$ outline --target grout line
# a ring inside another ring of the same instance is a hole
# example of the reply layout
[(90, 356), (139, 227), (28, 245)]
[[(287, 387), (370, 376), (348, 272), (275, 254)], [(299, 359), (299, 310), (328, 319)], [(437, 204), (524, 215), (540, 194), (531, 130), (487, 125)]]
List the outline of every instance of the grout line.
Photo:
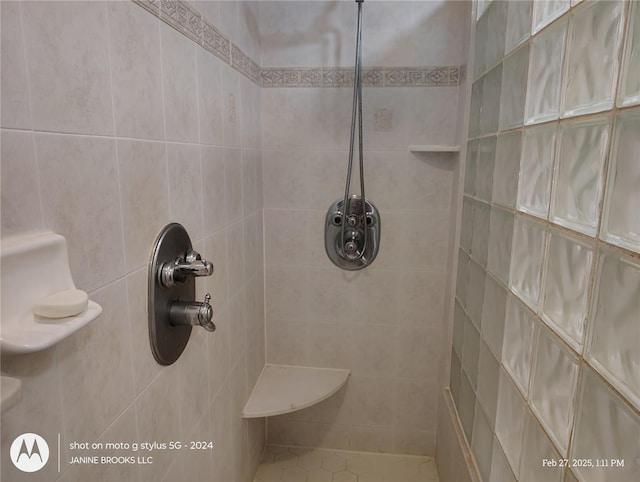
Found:
[[(112, 113), (112, 127), (114, 135), (112, 139), (114, 149), (116, 177), (117, 182), (121, 235), (121, 249), (123, 264), (123, 271), (126, 275), (127, 257), (127, 252), (125, 244), (125, 234), (124, 217), (123, 202), (122, 198), (123, 194), (122, 184), (120, 170), (120, 162), (118, 148), (118, 143), (115, 137), (116, 133), (115, 120), (115, 107), (113, 83), (112, 55), (111, 46), (110, 18), (109, 11), (109, 5), (106, 1), (104, 5), (104, 10), (106, 22), (107, 38), (107, 52), (108, 58), (110, 97)], [(133, 383), (133, 370), (131, 376)]]
[(20, 24), (20, 32), (22, 47), (22, 51), (25, 71), (27, 90), (27, 97), (29, 113), (29, 129), (24, 129), (25, 132), (30, 132), (34, 158), (38, 201), (40, 216), (40, 223), (41, 229), (46, 230), (43, 196), (42, 195), (42, 183), (40, 175), (39, 158), (37, 151), (37, 147), (35, 139), (35, 132), (33, 128), (33, 102), (31, 92), (31, 77), (28, 64), (26, 38), (24, 26), (24, 20), (23, 5), (21, 1), (17, 4), (18, 12), (18, 16)]
[[(123, 276), (120, 278), (124, 284), (126, 309), (127, 317), (130, 317), (130, 305), (127, 261), (127, 253), (125, 239), (124, 210), (122, 182), (120, 168), (120, 159), (119, 155), (115, 115), (115, 106), (113, 82), (112, 54), (111, 45), (111, 32), (110, 28), (111, 22), (109, 11), (109, 3), (105, 1), (105, 15), (107, 31), (107, 53), (109, 61), (109, 74), (111, 106), (112, 110), (113, 136), (116, 174), (118, 190), (118, 203), (119, 201), (121, 235), (123, 263)], [(128, 407), (136, 402), (137, 394), (133, 364), (133, 337), (131, 331), (131, 323), (129, 323), (129, 331), (128, 342), (132, 367), (129, 374), (133, 395), (132, 400)], [(137, 411), (134, 406), (135, 432), (137, 438), (139, 431), (137, 417)], [(126, 410), (125, 407), (115, 418), (109, 426), (113, 425)], [(136, 472), (140, 473), (140, 468), (138, 467)], [(108, 426), (103, 433), (109, 428)]]

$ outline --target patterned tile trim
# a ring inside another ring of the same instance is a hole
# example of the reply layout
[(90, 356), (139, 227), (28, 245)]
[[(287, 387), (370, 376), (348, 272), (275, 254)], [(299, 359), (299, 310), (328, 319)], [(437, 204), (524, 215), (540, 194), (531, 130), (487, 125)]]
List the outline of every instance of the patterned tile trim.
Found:
[(202, 16), (186, 3), (174, 0), (162, 0), (160, 3), (160, 19), (200, 45), (202, 45)]
[[(363, 69), (363, 86), (370, 87), (416, 87), (459, 86), (460, 67), (453, 66), (445, 67), (372, 67)], [(282, 68), (262, 67), (261, 72), (261, 86), (266, 87), (348, 87), (353, 86), (354, 78), (353, 68), (318, 67), (304, 68)]]
[[(131, 0), (210, 52), (252, 81), (261, 87), (352, 87), (354, 80), (354, 68), (324, 67), (293, 68), (289, 67), (261, 67), (218, 29), (184, 0)], [(461, 68), (456, 66), (446, 67), (369, 67), (363, 69), (363, 85), (367, 87), (413, 87), (458, 86)]]

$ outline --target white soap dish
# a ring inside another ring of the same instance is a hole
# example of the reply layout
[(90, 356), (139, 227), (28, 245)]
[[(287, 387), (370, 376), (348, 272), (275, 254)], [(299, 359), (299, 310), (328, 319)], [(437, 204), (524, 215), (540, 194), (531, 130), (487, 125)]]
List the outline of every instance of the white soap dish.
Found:
[[(52, 232), (41, 233), (9, 238), (2, 240), (1, 253), (2, 272), (1, 289), (2, 301), (0, 325), (0, 349), (3, 354), (21, 354), (34, 352), (46, 349), (66, 338), (99, 316), (102, 310), (99, 304), (89, 300), (83, 300), (82, 292), (76, 289), (70, 271), (65, 238)], [(53, 315), (47, 318), (34, 314), (34, 308), (37, 313)], [(57, 317), (73, 312), (77, 313), (72, 316)]]
[(88, 294), (82, 290), (72, 289), (54, 293), (39, 300), (33, 305), (33, 313), (40, 317), (55, 320), (78, 315), (88, 308)]

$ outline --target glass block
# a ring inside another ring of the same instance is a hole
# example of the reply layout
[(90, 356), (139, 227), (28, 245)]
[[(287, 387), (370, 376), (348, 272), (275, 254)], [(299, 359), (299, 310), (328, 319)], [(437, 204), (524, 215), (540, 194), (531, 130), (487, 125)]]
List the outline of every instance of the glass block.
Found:
[(457, 408), (461, 424), (466, 437), (467, 441), (471, 441), (472, 437), (475, 406), (475, 393), (466, 373), (463, 369), (461, 372), (460, 395), (460, 400)]
[(540, 291), (542, 262), (546, 236), (545, 227), (541, 224), (527, 219), (522, 216), (516, 216), (512, 249), (509, 283), (511, 290), (530, 307), (537, 312)]
[(474, 58), (473, 79), (477, 79), (482, 76), (486, 69), (485, 60), (485, 52), (487, 47), (488, 27), (488, 16), (485, 15), (476, 22), (476, 32)]
[(500, 371), (497, 416), (495, 428), (496, 434), (505, 452), (506, 457), (514, 473), (519, 473), (520, 463), (526, 412), (525, 403), (518, 391), (514, 386), (510, 377), (507, 372), (502, 369)]
[(591, 311), (590, 330), (585, 357), (619, 390), (640, 410), (640, 264), (629, 257), (619, 255), (610, 250), (601, 250), (594, 299)]
[(510, 482), (517, 482), (513, 474), (498, 440), (494, 437), (490, 479), (491, 481)]
[[(558, 118), (559, 111), (562, 71), (567, 25), (567, 20), (563, 19), (543, 32), (532, 40), (531, 46), (526, 107), (525, 124), (531, 124)], [(538, 4), (537, 0), (534, 5)]]
[(534, 343), (537, 337), (538, 327), (531, 313), (513, 296), (509, 296), (507, 302), (507, 311), (504, 332), (502, 359), (504, 367), (510, 375), (514, 382), (525, 398), (528, 396), (531, 361)]
[(461, 375), (461, 365), (460, 361), (456, 352), (452, 350), (451, 353), (451, 358), (450, 375), (449, 386), (454, 403), (457, 405), (459, 404), (460, 391)]
[(544, 290), (542, 302), (542, 318), (566, 341), (578, 352), (582, 353), (584, 326), (586, 318), (588, 305), (588, 297), (594, 253), (592, 247), (573, 238), (567, 237), (556, 232), (552, 232), (549, 238), (549, 243), (545, 268), (545, 275)]
[(548, 214), (555, 150), (555, 141), (557, 128), (555, 124), (526, 129), (524, 134), (517, 199), (517, 209), (524, 212), (546, 219)]
[(477, 5), (476, 19), (480, 19), (485, 12), (491, 1), (492, 0), (478, 0)]
[(473, 227), (471, 253), (471, 257), (484, 268), (487, 264), (488, 251), (489, 247), (490, 221), (490, 205), (479, 202), (474, 202), (473, 209)]
[(494, 165), (496, 150), (496, 143), (497, 141), (495, 136), (491, 136), (480, 139), (479, 144), (477, 168), (476, 173), (475, 196), (480, 199), (487, 201), (491, 201), (494, 170)]
[(502, 75), (502, 62), (486, 74), (483, 79), (482, 96), (482, 103), (480, 117), (480, 131), (481, 135), (496, 132), (498, 128)]
[(479, 333), (473, 324), (467, 319), (464, 326), (463, 341), (462, 367), (468, 378), (474, 390), (475, 390), (477, 386), (479, 350), (480, 337)]
[(480, 78), (473, 83), (472, 87), (470, 111), (469, 130), (469, 138), (477, 138), (480, 134), (480, 120), (483, 92), (483, 85), (484, 79)]
[(515, 52), (504, 61), (500, 106), (499, 126), (501, 130), (522, 126), (524, 119), (524, 115), (526, 95), (529, 60), (529, 45), (527, 44)]
[(631, 2), (630, 12), (629, 16), (622, 69), (622, 74), (620, 78), (620, 85), (618, 93), (618, 106), (624, 106), (634, 105), (640, 103), (640, 75), (637, 74), (640, 72), (640, 2)]
[(463, 199), (463, 204), (461, 226), (460, 247), (469, 253), (471, 250), (472, 235), (473, 227), (473, 206), (474, 202), (469, 198), (465, 196)]
[(569, 0), (535, 0), (533, 8), (532, 31), (534, 34), (560, 16), (569, 9), (570, 5)]
[(498, 391), (499, 372), (500, 364), (485, 342), (481, 339), (480, 344), (478, 368), (478, 378), (477, 397), (492, 427), (495, 425)]
[(640, 216), (637, 211), (640, 204), (640, 162), (638, 162), (638, 152), (640, 152), (640, 109), (619, 113), (617, 117), (610, 161), (601, 238), (615, 244), (640, 253)]
[(582, 387), (579, 408), (577, 413), (576, 426), (572, 444), (571, 459), (607, 460), (610, 464), (613, 460), (624, 460), (624, 466), (592, 467), (572, 467), (580, 480), (589, 482), (604, 481), (619, 482), (638, 481), (640, 472), (640, 417), (632, 412), (599, 378), (592, 370), (582, 365)]
[(487, 11), (487, 43), (484, 49), (484, 59), (485, 69), (490, 69), (498, 63), (504, 55), (507, 14), (508, 2), (504, 0), (496, 0), (492, 2)]
[(477, 163), (479, 140), (473, 140), (468, 142), (467, 146), (466, 165), (465, 172), (464, 193), (470, 196), (474, 196), (475, 194), (476, 175), (477, 169)]
[(532, 8), (533, 0), (522, 0), (520, 1), (510, 1), (508, 6), (506, 34), (505, 39), (505, 53), (509, 52), (530, 37)]
[(526, 421), (524, 439), (520, 469), (518, 480), (524, 482), (536, 482), (540, 481), (549, 482), (562, 482), (564, 468), (557, 466), (555, 467), (543, 466), (542, 462), (544, 459), (551, 460), (558, 460), (560, 455), (555, 448), (534, 416), (529, 414)]
[(560, 123), (557, 161), (555, 165), (555, 178), (550, 213), (550, 220), (588, 235), (596, 236), (599, 217), (599, 207), (603, 189), (603, 172), (609, 144), (609, 118), (594, 119), (565, 122)]
[(514, 216), (511, 212), (494, 207), (491, 211), (489, 241), (489, 249), (487, 265), (487, 269), (503, 283), (508, 285), (514, 222)]
[(493, 444), (492, 446), (493, 434), (486, 416), (477, 400), (476, 401), (474, 419), (473, 434), (471, 444), (471, 448), (474, 455), (477, 466), (481, 476), (482, 480), (489, 480), (491, 465)]
[(456, 278), (456, 299), (460, 302), (461, 306), (466, 308), (467, 302), (467, 297), (466, 293), (468, 282), (468, 270), (469, 258), (467, 254), (460, 249), (458, 252), (457, 277)]
[(492, 202), (507, 207), (514, 208), (516, 202), (520, 164), (522, 132), (518, 130), (498, 135), (495, 156), (492, 194)]
[(454, 307), (454, 318), (453, 341), (453, 348), (455, 353), (460, 357), (462, 357), (462, 353), (464, 332), (464, 326), (467, 320), (466, 315), (461, 305), (456, 300)]
[(547, 329), (541, 329), (537, 345), (534, 367), (531, 376), (531, 392), (529, 400), (531, 407), (546, 428), (549, 434), (563, 456), (567, 455), (567, 447), (573, 422), (579, 367), (579, 361), (555, 339)]
[(565, 63), (565, 71), (563, 93), (563, 116), (571, 116), (611, 109), (613, 105), (615, 87), (618, 74), (619, 54), (623, 29), (622, 14), (624, 3), (620, 1), (600, 1), (586, 3), (572, 11), (568, 33), (567, 59)]
[(467, 313), (473, 324), (480, 330), (481, 326), (482, 309), (484, 297), (485, 279), (485, 270), (472, 259), (470, 259), (468, 267), (468, 283), (466, 292), (467, 296)]
[(482, 320), (482, 335), (493, 352), (499, 357), (501, 356), (506, 312), (507, 291), (491, 277), (487, 275), (485, 286)]

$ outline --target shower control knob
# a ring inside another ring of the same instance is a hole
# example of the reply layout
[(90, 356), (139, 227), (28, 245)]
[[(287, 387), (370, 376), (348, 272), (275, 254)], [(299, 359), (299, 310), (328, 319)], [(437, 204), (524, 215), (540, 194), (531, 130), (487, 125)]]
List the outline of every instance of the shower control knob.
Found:
[(202, 259), (200, 254), (193, 250), (189, 250), (184, 257), (179, 257), (174, 260), (163, 263), (158, 270), (158, 280), (160, 285), (165, 288), (170, 288), (176, 285), (176, 283), (185, 281), (187, 276), (201, 277), (202, 276), (210, 276), (213, 272), (214, 268), (212, 263)]
[(347, 255), (348, 256), (352, 257), (356, 255), (357, 255), (357, 245), (355, 241), (347, 241), (345, 244), (345, 251)]
[(204, 302), (190, 302), (176, 301), (172, 303), (169, 312), (169, 318), (172, 325), (177, 326), (200, 326), (211, 332), (215, 331), (216, 327), (212, 320), (213, 316), (213, 309), (209, 303), (211, 299), (210, 294), (206, 294)]
[(352, 215), (347, 217), (347, 222), (349, 226), (354, 227), (358, 224), (358, 220), (356, 216)]

